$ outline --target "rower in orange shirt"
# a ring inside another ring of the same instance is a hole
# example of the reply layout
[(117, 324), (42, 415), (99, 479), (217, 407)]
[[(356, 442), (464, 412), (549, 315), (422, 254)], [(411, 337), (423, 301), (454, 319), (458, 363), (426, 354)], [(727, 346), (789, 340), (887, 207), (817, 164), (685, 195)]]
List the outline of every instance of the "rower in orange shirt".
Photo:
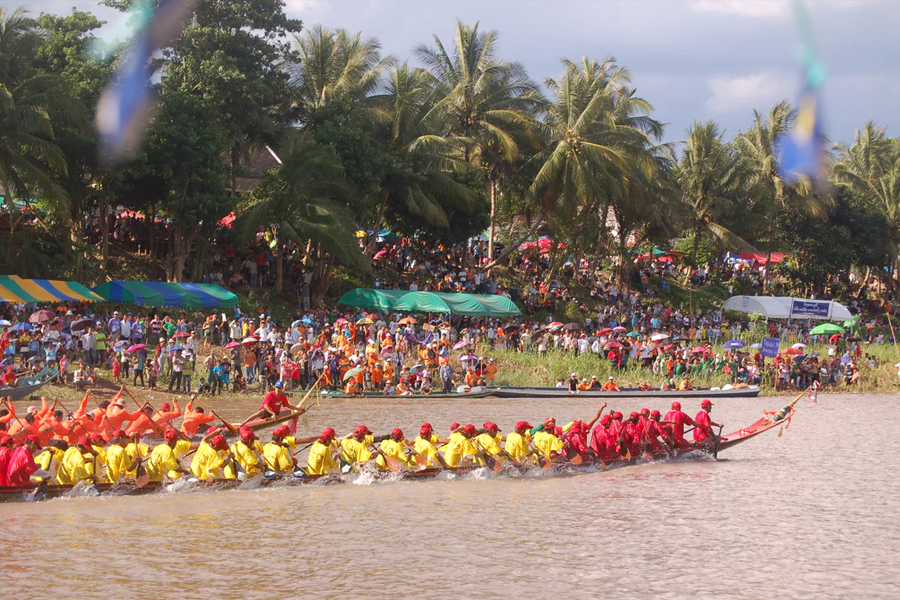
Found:
[(215, 420), (214, 416), (210, 414), (206, 414), (204, 409), (200, 407), (193, 408), (193, 404), (195, 397), (193, 396), (186, 406), (184, 418), (180, 429), (182, 433), (189, 437), (195, 435), (200, 426)]
[(615, 392), (620, 392), (621, 390), (614, 380), (614, 376), (610, 376), (607, 382), (603, 386), (604, 391)]
[(106, 408), (106, 418), (109, 425), (113, 431), (126, 428), (126, 422), (132, 422), (138, 419), (141, 414), (141, 410), (130, 412), (125, 409), (125, 400), (121, 396), (124, 386), (114, 398), (112, 403)]
[(126, 431), (126, 435), (130, 438), (136, 435), (140, 436), (148, 432), (154, 432), (161, 435), (164, 429), (155, 423), (152, 418), (153, 414), (153, 408), (148, 404), (142, 408), (141, 413), (135, 421), (131, 423)]
[(173, 400), (174, 411), (168, 402), (163, 402), (153, 418), (154, 422), (164, 430), (168, 427), (174, 427), (171, 422), (182, 415), (181, 407), (180, 409), (177, 400)]

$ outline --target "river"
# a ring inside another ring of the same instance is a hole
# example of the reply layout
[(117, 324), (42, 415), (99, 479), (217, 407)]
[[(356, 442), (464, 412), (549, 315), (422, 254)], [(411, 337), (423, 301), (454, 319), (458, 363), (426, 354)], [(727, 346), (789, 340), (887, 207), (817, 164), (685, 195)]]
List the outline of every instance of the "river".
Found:
[[(534, 598), (900, 598), (899, 462), (891, 444), (899, 439), (894, 395), (821, 395), (817, 406), (803, 398), (792, 423), (779, 438), (775, 429), (724, 452), (718, 461), (664, 462), (569, 477), (467, 477), (462, 479), (186, 493), (110, 498), (66, 498), (37, 503), (0, 503), (0, 597), (21, 599), (72, 596), (83, 598), (225, 599), (302, 598), (505, 598), (513, 595)], [(329, 424), (342, 434), (362, 422), (378, 433), (399, 425), (412, 438), (426, 419), (443, 435), (452, 421), (480, 423), (493, 419), (507, 432), (516, 420), (590, 418), (597, 406), (583, 399), (476, 399), (465, 401), (409, 398), (389, 401), (324, 401), (301, 422), (299, 435), (313, 435)], [(755, 421), (764, 409), (782, 408), (789, 398), (719, 399), (712, 415), (730, 432)], [(618, 401), (615, 408), (626, 412), (646, 406), (666, 412), (667, 399)], [(257, 407), (256, 400), (218, 406), (224, 416), (236, 419)], [(691, 415), (700, 408), (694, 400), (682, 403)]]

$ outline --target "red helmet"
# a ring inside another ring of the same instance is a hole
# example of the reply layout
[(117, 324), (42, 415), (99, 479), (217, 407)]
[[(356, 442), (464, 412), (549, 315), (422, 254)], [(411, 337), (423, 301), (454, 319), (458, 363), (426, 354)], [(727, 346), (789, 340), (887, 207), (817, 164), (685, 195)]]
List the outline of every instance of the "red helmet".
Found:
[(403, 433), (401, 429), (399, 428), (394, 428), (391, 433), (391, 437), (396, 440), (398, 441), (403, 439)]
[(432, 433), (433, 429), (431, 424), (426, 422), (421, 425), (420, 430), (420, 435), (429, 435)]
[(484, 429), (488, 431), (493, 431), (497, 432), (501, 431), (497, 424), (493, 422), (485, 422), (483, 425)]
[(531, 424), (526, 421), (520, 421), (515, 424), (515, 431), (519, 432), (520, 431), (527, 429), (531, 429), (532, 428)]
[(621, 420), (623, 417), (623, 413), (616, 411), (613, 416), (613, 418), (617, 420)]
[(211, 440), (211, 446), (219, 450), (226, 450), (228, 447), (227, 441), (225, 439), (222, 435), (215, 435)]
[(358, 436), (363, 436), (372, 434), (372, 432), (367, 426), (363, 425), (360, 425), (355, 429), (354, 434)]
[(640, 414), (645, 416), (649, 416), (650, 414), (650, 412), (648, 408), (643, 408), (640, 410)]
[(652, 410), (650, 414), (651, 418), (659, 418), (661, 415), (660, 411), (656, 410)]
[(704, 399), (701, 403), (701, 407), (712, 407), (713, 405), (713, 403), (708, 399)]
[(671, 410), (681, 410), (681, 406), (680, 402), (674, 401), (671, 406)]
[(164, 436), (165, 441), (169, 442), (178, 439), (178, 432), (174, 429), (170, 428), (165, 431)]
[(463, 427), (463, 432), (466, 434), (472, 435), (478, 432), (474, 425), (470, 424), (468, 424)]
[(320, 437), (323, 441), (329, 441), (333, 440), (336, 434), (335, 430), (330, 427), (326, 427), (323, 431)]
[(635, 419), (639, 418), (639, 413), (635, 411), (631, 411), (629, 417), (631, 419)]
[(278, 438), (282, 438), (290, 434), (290, 428), (286, 425), (281, 425), (273, 431), (272, 436)]

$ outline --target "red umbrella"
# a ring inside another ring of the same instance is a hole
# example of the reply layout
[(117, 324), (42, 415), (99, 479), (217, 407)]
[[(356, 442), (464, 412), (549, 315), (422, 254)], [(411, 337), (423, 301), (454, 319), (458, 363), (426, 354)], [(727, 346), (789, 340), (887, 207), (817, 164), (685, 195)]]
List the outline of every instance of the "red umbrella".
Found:
[(55, 313), (49, 310), (39, 310), (32, 314), (29, 318), (29, 323), (37, 323), (50, 322), (56, 317)]
[(607, 349), (608, 348), (622, 348), (623, 346), (622, 344), (616, 341), (611, 341), (606, 344)]
[(598, 332), (599, 335), (605, 335), (613, 332), (613, 329), (608, 327), (600, 330)]
[(225, 348), (228, 349), (240, 346), (241, 345), (240, 342), (235, 341), (229, 342), (231, 343), (226, 344)]
[(453, 350), (457, 350), (461, 348), (465, 347), (469, 345), (469, 342), (466, 340), (462, 340), (458, 342), (453, 346)]
[(788, 348), (781, 353), (785, 354), (794, 355), (798, 355), (802, 354), (802, 351), (796, 348)]
[(190, 337), (191, 334), (187, 332), (178, 332), (173, 335), (174, 338), (185, 338)]
[(128, 353), (132, 353), (142, 349), (146, 348), (146, 345), (142, 344), (136, 344), (131, 346), (126, 350)]
[(706, 353), (707, 351), (705, 348), (701, 347), (695, 347), (690, 351), (694, 354)]
[(386, 255), (388, 253), (387, 250), (380, 250), (372, 257), (375, 259), (379, 259)]
[(621, 326), (618, 326), (614, 328), (613, 327), (612, 331), (618, 333), (623, 333), (627, 331), (625, 327)]

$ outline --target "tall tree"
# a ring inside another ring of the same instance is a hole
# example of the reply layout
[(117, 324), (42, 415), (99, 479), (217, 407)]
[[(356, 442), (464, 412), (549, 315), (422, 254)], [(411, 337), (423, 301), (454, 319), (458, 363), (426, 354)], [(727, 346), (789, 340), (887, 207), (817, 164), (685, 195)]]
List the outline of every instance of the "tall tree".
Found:
[(446, 125), (447, 132), (463, 138), (466, 143), (465, 157), (483, 172), (491, 207), (491, 221), (488, 244), (488, 257), (493, 258), (494, 239), (496, 223), (498, 186), (503, 170), (519, 158), (520, 141), (534, 125), (537, 113), (544, 105), (542, 96), (520, 63), (505, 61), (496, 55), (498, 36), (496, 31), (479, 32), (478, 22), (473, 28), (458, 21), (451, 51), (447, 51), (439, 38), (433, 35), (435, 47), (419, 46), (415, 52), (435, 81), (439, 92), (443, 97), (427, 119)]
[(675, 174), (682, 202), (693, 237), (692, 261), (696, 264), (697, 254), (701, 238), (708, 233), (728, 245), (744, 247), (749, 245), (719, 222), (719, 218), (739, 196), (742, 191), (739, 162), (731, 148), (723, 142), (723, 133), (714, 121), (701, 122), (695, 122), (687, 132), (687, 136)]

